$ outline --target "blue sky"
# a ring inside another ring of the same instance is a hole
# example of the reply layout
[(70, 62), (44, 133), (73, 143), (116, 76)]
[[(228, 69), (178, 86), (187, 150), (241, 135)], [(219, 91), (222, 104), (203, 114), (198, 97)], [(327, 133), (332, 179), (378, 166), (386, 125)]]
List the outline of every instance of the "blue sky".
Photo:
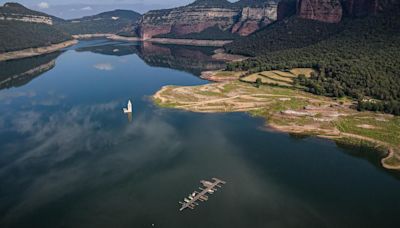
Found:
[(13, 0), (0, 0), (0, 4), (2, 5), (7, 2), (18, 2), (32, 9), (41, 11), (56, 16), (63, 18), (74, 18), (88, 15), (92, 15), (97, 13), (115, 9), (130, 9), (142, 13), (152, 9), (157, 9), (168, 8), (185, 5), (195, 0), (82, 0)]

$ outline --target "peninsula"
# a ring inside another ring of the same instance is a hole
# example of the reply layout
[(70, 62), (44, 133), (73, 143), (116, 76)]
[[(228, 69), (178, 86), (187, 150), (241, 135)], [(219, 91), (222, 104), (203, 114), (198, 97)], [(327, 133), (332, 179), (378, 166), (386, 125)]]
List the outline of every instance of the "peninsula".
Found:
[(196, 86), (165, 86), (153, 96), (154, 103), (162, 107), (179, 109), (196, 112), (210, 113), (227, 112), (246, 112), (254, 116), (265, 118), (267, 126), (271, 129), (289, 133), (314, 136), (331, 139), (337, 142), (376, 148), (382, 155), (382, 166), (388, 169), (400, 169), (400, 134), (400, 117), (391, 115), (364, 111), (360, 112), (354, 109), (356, 101), (348, 97), (339, 99), (324, 97), (305, 92), (301, 86), (295, 83), (295, 79), (300, 75), (310, 76), (312, 70), (297, 68), (286, 72), (280, 71), (267, 71), (248, 75), (244, 72), (229, 72), (225, 71), (207, 72), (208, 78), (218, 82)]

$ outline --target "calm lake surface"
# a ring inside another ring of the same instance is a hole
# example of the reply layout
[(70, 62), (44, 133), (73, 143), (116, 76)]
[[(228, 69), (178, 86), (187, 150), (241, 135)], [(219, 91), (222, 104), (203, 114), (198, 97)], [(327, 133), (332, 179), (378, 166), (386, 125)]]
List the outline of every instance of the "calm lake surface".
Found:
[[(149, 97), (165, 85), (196, 85), (209, 83), (197, 77), (201, 71), (222, 68), (224, 64), (210, 58), (213, 49), (113, 42), (103, 40), (83, 41), (64, 52), (33, 58), (0, 63), (0, 227), (166, 227), (170, 228), (209, 227), (252, 227), (400, 227), (400, 173), (386, 171), (379, 164), (379, 157), (375, 152), (360, 148), (346, 148), (329, 141), (313, 138), (301, 138), (269, 131), (264, 126), (264, 120), (251, 117), (243, 113), (219, 114), (202, 114), (159, 108), (153, 105)], [(228, 183), (194, 210), (179, 211), (179, 201), (200, 186), (200, 179), (221, 178)], [(121, 112), (129, 98), (133, 101), (133, 113), (130, 117)]]

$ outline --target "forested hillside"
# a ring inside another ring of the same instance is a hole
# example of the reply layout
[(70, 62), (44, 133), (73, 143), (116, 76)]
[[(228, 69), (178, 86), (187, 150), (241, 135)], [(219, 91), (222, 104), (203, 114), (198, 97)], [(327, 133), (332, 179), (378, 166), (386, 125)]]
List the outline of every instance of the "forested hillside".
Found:
[(117, 33), (128, 27), (132, 26), (139, 20), (141, 15), (136, 12), (128, 10), (113, 10), (115, 11), (105, 12), (97, 15), (84, 17), (82, 18), (65, 21), (60, 22), (55, 24), (59, 29), (67, 32), (71, 34), (83, 34), (106, 33)]
[(30, 23), (15, 21), (0, 21), (0, 53), (14, 51), (28, 48), (46, 46), (53, 44), (58, 43), (72, 39), (70, 35), (57, 29), (52, 26), (45, 24), (34, 23)]
[(293, 16), (293, 17), (277, 22), (247, 37), (243, 37), (243, 38), (225, 46), (226, 51), (230, 53), (240, 54), (250, 56), (258, 56), (275, 51), (288, 49), (305, 47), (326, 39), (335, 34), (343, 30), (348, 21), (345, 21), (339, 24), (331, 23), (325, 23), (317, 21), (303, 19)]
[[(297, 82), (306, 86), (310, 92), (322, 95), (338, 97), (346, 95), (360, 100), (358, 109), (365, 109), (389, 112), (395, 114), (400, 114), (400, 15), (396, 7), (380, 15), (344, 21), (339, 24), (319, 24), (313, 21), (303, 21), (294, 17), (285, 22), (281, 22), (240, 41), (227, 46), (226, 50), (231, 53), (247, 54), (257, 57), (246, 61), (230, 64), (227, 69), (258, 71), (274, 69), (286, 69), (298, 67), (314, 67), (319, 73), (308, 79), (303, 78)], [(302, 23), (297, 29), (294, 24)]]
[(0, 7), (0, 53), (14, 51), (28, 48), (46, 46), (53, 44), (58, 43), (72, 39), (72, 37), (68, 34), (55, 28), (52, 23), (56, 21), (61, 21), (63, 20), (43, 13), (31, 10), (18, 3), (7, 3)]

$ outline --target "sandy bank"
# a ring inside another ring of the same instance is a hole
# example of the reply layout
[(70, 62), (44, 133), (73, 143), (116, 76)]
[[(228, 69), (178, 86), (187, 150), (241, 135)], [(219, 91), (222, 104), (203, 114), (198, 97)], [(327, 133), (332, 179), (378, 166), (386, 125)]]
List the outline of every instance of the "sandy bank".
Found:
[[(121, 36), (114, 34), (81, 34), (72, 36), (76, 39), (85, 39), (102, 38), (106, 38), (111, 40), (120, 41), (126, 41), (131, 42), (144, 41), (163, 44), (187, 45), (192, 46), (203, 46), (216, 47), (220, 47), (225, 46), (223, 45), (233, 42), (230, 40), (205, 40), (183, 39), (178, 39), (160, 38), (156, 38), (144, 39), (136, 37), (127, 37)], [(228, 58), (232, 58), (233, 54), (232, 56), (227, 56), (219, 54), (215, 57), (218, 58), (222, 58), (220, 59)], [(239, 58), (234, 56), (235, 60)]]
[(109, 35), (111, 36), (107, 36), (107, 38), (112, 40), (127, 41), (146, 41), (155, 43), (166, 44), (186, 45), (193, 46), (203, 46), (220, 47), (225, 46), (223, 45), (233, 42), (229, 40), (203, 40), (183, 39), (179, 39), (159, 38), (155, 38), (147, 39), (145, 40), (140, 38), (134, 37), (126, 37), (115, 35)]
[[(166, 86), (152, 96), (155, 102), (162, 107), (179, 109), (196, 112), (207, 113), (230, 112), (247, 112), (252, 115), (265, 118), (267, 126), (275, 130), (288, 133), (311, 135), (350, 144), (369, 146), (391, 151), (382, 161), (382, 166), (388, 169), (400, 169), (400, 150), (399, 146), (400, 138), (398, 134), (400, 130), (400, 117), (369, 112), (359, 112), (352, 108), (353, 101), (342, 101), (305, 92), (294, 87), (289, 88), (265, 85), (257, 86), (251, 83), (247, 83), (234, 80), (237, 75), (230, 75), (226, 72), (205, 72), (204, 76), (215, 81), (224, 81), (197, 86)], [(377, 120), (378, 117), (384, 121)], [(368, 124), (368, 128), (364, 127)]]
[(227, 44), (233, 42), (229, 40), (203, 40), (183, 39), (178, 39), (158, 38), (152, 38), (147, 41), (149, 41), (157, 43), (168, 44), (186, 45), (195, 46), (204, 46), (221, 47)]
[(72, 37), (75, 39), (85, 39), (102, 38), (107, 38), (114, 35), (115, 34), (109, 34), (105, 33), (103, 34), (81, 34), (73, 35)]
[(0, 61), (4, 61), (23, 58), (36, 56), (49, 53), (54, 52), (73, 45), (77, 43), (77, 40), (70, 40), (61, 43), (55, 44), (48, 46), (36, 48), (22, 49), (24, 50), (15, 51), (11, 52), (3, 53), (0, 54)]
[(242, 72), (229, 73), (225, 73), (225, 71), (221, 70), (217, 71), (204, 71), (202, 72), (200, 77), (207, 80), (215, 82), (223, 82), (234, 81), (239, 80), (241, 76), (245, 75), (246, 72), (242, 71)]
[(235, 62), (247, 60), (249, 57), (244, 56), (240, 55), (231, 54), (225, 53), (225, 50), (221, 48), (222, 49), (219, 49), (215, 50), (215, 54), (211, 57), (216, 60), (220, 60), (230, 62)]

